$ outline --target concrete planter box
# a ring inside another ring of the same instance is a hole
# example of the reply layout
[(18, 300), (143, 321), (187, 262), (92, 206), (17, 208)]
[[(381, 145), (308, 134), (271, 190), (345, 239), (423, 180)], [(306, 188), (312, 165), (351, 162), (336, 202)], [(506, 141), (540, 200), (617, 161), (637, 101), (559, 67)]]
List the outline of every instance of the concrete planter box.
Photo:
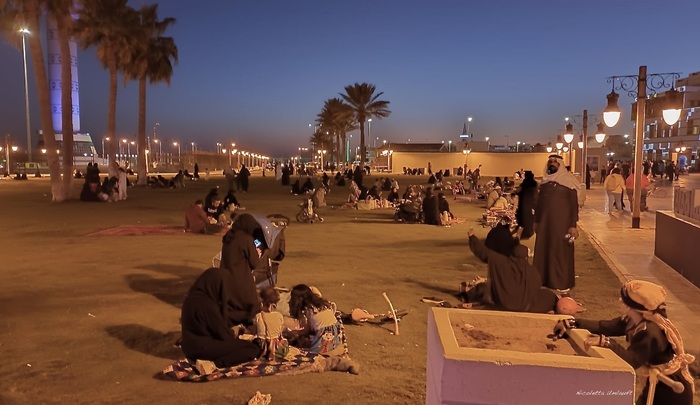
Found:
[(698, 247), (698, 240), (700, 240), (700, 225), (670, 211), (656, 211), (656, 218), (655, 243), (655, 255), (696, 286), (700, 288), (700, 266), (694, 257)]
[(531, 329), (551, 330), (561, 316), (553, 315), (442, 308), (431, 308), (428, 319), (427, 387), (426, 404), (587, 404), (634, 404), (635, 374), (632, 368), (608, 349), (592, 347), (585, 353), (583, 342), (589, 334), (586, 330), (573, 330), (571, 344), (580, 355), (568, 355), (544, 352), (532, 353), (521, 351), (459, 347), (456, 333), (450, 322), (458, 318), (479, 329), (479, 324), (503, 323), (510, 331)]

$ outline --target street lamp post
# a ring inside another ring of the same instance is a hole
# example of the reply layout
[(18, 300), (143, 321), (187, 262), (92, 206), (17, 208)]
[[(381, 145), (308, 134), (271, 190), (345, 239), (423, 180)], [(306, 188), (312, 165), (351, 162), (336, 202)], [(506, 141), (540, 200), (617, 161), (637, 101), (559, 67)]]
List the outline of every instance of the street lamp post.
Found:
[(463, 149), (463, 153), (465, 156), (465, 167), (463, 171), (463, 177), (465, 180), (467, 176), (468, 162), (468, 157), (471, 152), (471, 150), (468, 146), (467, 148)]
[(643, 163), (642, 150), (644, 142), (644, 132), (646, 116), (646, 105), (647, 89), (653, 93), (660, 89), (671, 88), (667, 99), (668, 104), (664, 107), (663, 114), (664, 121), (670, 125), (675, 124), (678, 120), (682, 106), (682, 96), (673, 87), (673, 82), (681, 76), (677, 72), (647, 75), (647, 66), (639, 66), (639, 75), (621, 76), (612, 76), (607, 78), (607, 82), (612, 84), (612, 92), (607, 96), (608, 104), (604, 112), (604, 119), (606, 124), (611, 127), (617, 123), (621, 114), (617, 102), (618, 96), (615, 90), (627, 91), (629, 96), (636, 98), (635, 146), (634, 167), (634, 189), (632, 209), (632, 228), (640, 228), (641, 206), (641, 180), (643, 169)]
[[(127, 145), (127, 149), (128, 147), (128, 143), (127, 139), (122, 139), (122, 143), (126, 145)], [(122, 151), (122, 152), (126, 152), (126, 148), (125, 147)], [(122, 154), (122, 157), (124, 157), (124, 153), (120, 153)]]
[[(578, 146), (581, 151), (581, 179), (582, 183), (586, 183), (587, 163), (588, 131), (589, 117), (597, 120), (601, 116), (594, 114), (589, 116), (587, 109), (584, 109), (582, 115), (576, 115), (572, 116), (571, 121), (576, 124), (578, 118), (582, 118), (581, 122), (583, 135), (582, 136), (581, 141), (578, 142)], [(606, 135), (602, 123), (598, 122), (597, 125), (597, 130), (595, 134), (595, 138), (598, 143), (602, 143), (604, 140)], [(589, 183), (586, 188), (590, 188)]]
[(181, 147), (180, 143), (176, 142), (173, 142), (173, 146), (178, 148), (178, 166), (180, 166), (181, 160)]
[(110, 140), (110, 137), (103, 137), (102, 140), (102, 159), (104, 160), (106, 158), (105, 151), (105, 140), (108, 141)]
[[(372, 120), (370, 117), (367, 121), (368, 125), (368, 139), (372, 138), (371, 137), (371, 124)], [(363, 160), (364, 162), (364, 157)]]
[[(159, 140), (157, 138), (157, 129), (160, 125), (157, 121), (154, 125), (153, 130), (153, 139), (154, 143), (159, 144), (160, 144)], [(153, 162), (157, 162), (161, 160), (162, 159), (161, 154), (159, 148), (159, 152), (157, 156), (152, 156), (151, 159)], [(149, 151), (150, 149), (150, 140), (148, 145)], [(155, 155), (155, 153), (152, 154)]]
[(521, 141), (517, 141), (516, 146), (516, 152), (519, 152), (519, 147), (521, 143)]
[(27, 68), (26, 45), (26, 35), (30, 33), (29, 29), (23, 28), (18, 31), (22, 34), (22, 45), (23, 61), (24, 79), (25, 101), (26, 128), (27, 146), (27, 161), (30, 162), (32, 161), (32, 147), (30, 125), (29, 101), (28, 96), (28, 85)]

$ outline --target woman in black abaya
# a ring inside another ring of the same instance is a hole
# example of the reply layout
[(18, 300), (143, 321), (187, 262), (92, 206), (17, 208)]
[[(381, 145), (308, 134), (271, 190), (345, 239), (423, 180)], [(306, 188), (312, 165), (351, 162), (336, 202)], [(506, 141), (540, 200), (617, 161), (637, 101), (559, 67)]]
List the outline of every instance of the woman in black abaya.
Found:
[(537, 189), (538, 185), (534, 178), (534, 174), (530, 171), (526, 171), (524, 180), (521, 183), (517, 192), (518, 198), (518, 206), (516, 212), (517, 225), (523, 229), (521, 236), (521, 239), (528, 239), (534, 235), (534, 212), (536, 207), (537, 197)]
[(259, 265), (259, 254), (254, 243), (254, 234), (260, 230), (258, 238), (263, 239), (259, 224), (251, 214), (241, 214), (236, 217), (231, 228), (224, 236), (222, 242), (222, 256), (220, 266), (230, 273), (232, 282), (228, 316), (233, 324), (252, 325), (254, 317), (260, 310), (260, 305), (256, 288), (252, 273)]
[(231, 329), (232, 325), (228, 319), (229, 303), (232, 294), (231, 287), (235, 283), (230, 273), (224, 269), (216, 268), (210, 268), (200, 275), (191, 287), (183, 304), (181, 320), (182, 326), (182, 349), (189, 360), (208, 360), (214, 362), (219, 368), (234, 366), (254, 359), (260, 354), (260, 350), (256, 344), (236, 338)]

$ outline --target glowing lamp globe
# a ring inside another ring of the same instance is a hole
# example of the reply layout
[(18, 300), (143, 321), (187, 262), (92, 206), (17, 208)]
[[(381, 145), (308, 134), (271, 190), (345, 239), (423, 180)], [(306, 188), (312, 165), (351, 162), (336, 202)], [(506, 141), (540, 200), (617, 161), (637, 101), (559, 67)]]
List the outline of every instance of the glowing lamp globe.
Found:
[(673, 125), (679, 120), (681, 112), (681, 109), (668, 109), (663, 111), (662, 113), (664, 121), (669, 125)]
[(680, 117), (681, 111), (683, 104), (683, 94), (674, 89), (671, 89), (665, 93), (665, 97), (666, 101), (662, 113), (664, 121), (669, 125), (673, 125), (677, 122)]
[(578, 141), (578, 143), (577, 144), (579, 149), (583, 149), (584, 145), (584, 142), (582, 141)]
[(563, 136), (564, 140), (566, 143), (570, 143), (573, 141), (574, 137), (573, 130), (573, 126), (571, 123), (567, 123), (566, 128), (566, 130)]
[(617, 103), (619, 95), (613, 91), (606, 96), (607, 98), (608, 104), (606, 108), (603, 113), (603, 118), (605, 123), (608, 127), (612, 127), (616, 125), (619, 120), (621, 113), (621, 111)]
[(595, 138), (598, 143), (602, 143), (604, 140), (606, 135), (604, 131), (603, 125), (602, 123), (598, 123), (597, 125), (598, 127), (597, 131), (595, 135)]

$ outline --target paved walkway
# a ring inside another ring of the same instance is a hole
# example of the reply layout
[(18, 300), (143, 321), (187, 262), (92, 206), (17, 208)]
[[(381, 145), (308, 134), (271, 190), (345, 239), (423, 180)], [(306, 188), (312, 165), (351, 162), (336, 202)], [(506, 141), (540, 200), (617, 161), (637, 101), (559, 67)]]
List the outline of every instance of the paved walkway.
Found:
[[(629, 211), (619, 214), (608, 214), (604, 211), (606, 196), (600, 184), (594, 184), (588, 192), (586, 204), (580, 213), (580, 227), (588, 233), (600, 252), (616, 273), (622, 282), (633, 279), (647, 280), (664, 286), (668, 294), (667, 299), (669, 317), (681, 332), (687, 351), (700, 358), (700, 290), (684, 278), (664, 262), (654, 256), (655, 224), (655, 210), (671, 210), (673, 193), (671, 183), (667, 181), (661, 186), (668, 190), (664, 198), (650, 197), (647, 201), (650, 211), (642, 213), (640, 229), (631, 229), (632, 216)], [(680, 181), (673, 184), (694, 188), (700, 188), (700, 173), (688, 176), (682, 176)], [(626, 210), (631, 206), (626, 202)]]

